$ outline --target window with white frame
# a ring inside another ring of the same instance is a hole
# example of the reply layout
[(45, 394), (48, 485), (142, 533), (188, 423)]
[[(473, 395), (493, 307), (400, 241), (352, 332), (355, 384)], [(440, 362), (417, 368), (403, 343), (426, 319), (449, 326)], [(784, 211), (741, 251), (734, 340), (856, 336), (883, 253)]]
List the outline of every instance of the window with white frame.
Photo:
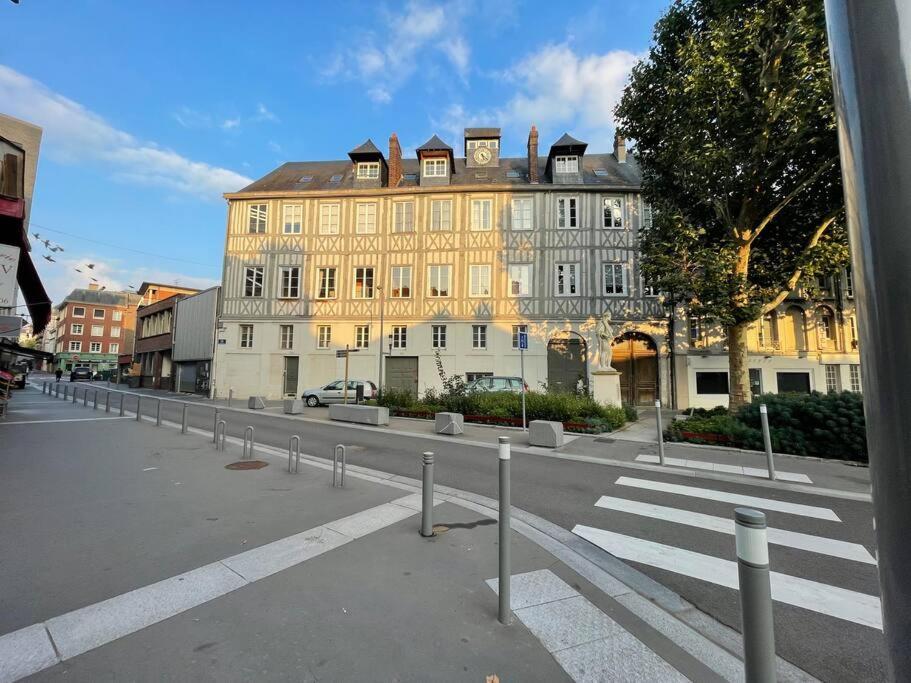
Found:
[(391, 281), (390, 298), (411, 298), (412, 266), (393, 266), (391, 269)]
[(857, 336), (856, 321), (855, 317), (852, 316), (848, 318), (849, 322), (850, 331), (852, 346), (852, 348), (856, 348), (857, 344)]
[(578, 227), (578, 201), (576, 197), (560, 197), (557, 201), (557, 227), (561, 229), (570, 229)]
[(433, 349), (446, 349), (446, 342), (447, 330), (446, 325), (432, 325), (431, 330), (431, 340)]
[(849, 371), (850, 391), (855, 392), (861, 392), (861, 386), (860, 365), (853, 364), (849, 366)]
[(80, 307), (76, 306), (78, 307), (73, 307), (72, 312), (73, 310), (73, 317), (85, 317), (85, 309), (84, 307)]
[(356, 234), (372, 234), (376, 233), (377, 204), (373, 202), (368, 203), (356, 203)]
[(374, 290), (374, 267), (356, 267), (354, 274), (354, 283), (353, 298), (358, 299), (372, 299)]
[(280, 268), (280, 288), (279, 297), (284, 299), (293, 298), (299, 298), (300, 294), (300, 274), (301, 270), (299, 266), (284, 266)]
[(396, 349), (404, 349), (407, 345), (407, 331), (406, 326), (392, 326), (392, 347)]
[(267, 204), (251, 204), (248, 208), (248, 232), (253, 234), (266, 232), (267, 209)]
[(532, 197), (519, 197), (511, 199), (512, 230), (532, 230)]
[(450, 231), (452, 228), (451, 218), (452, 214), (452, 200), (431, 200), (431, 216), (430, 231)]
[(264, 266), (249, 266), (245, 267), (244, 284), (244, 297), (262, 297), (263, 293), (264, 271)]
[(607, 296), (618, 296), (627, 294), (626, 279), (626, 268), (624, 264), (620, 263), (603, 263), (603, 293)]
[(474, 297), (489, 297), (491, 292), (490, 281), (491, 270), (489, 265), (470, 265), (469, 270), (469, 296)]
[(294, 329), (293, 325), (280, 325), (280, 349), (285, 350), (289, 350), (293, 349), (294, 333)]
[(603, 199), (603, 227), (609, 229), (623, 229), (623, 220), (622, 199), (619, 197), (608, 197)]
[(409, 201), (407, 202), (396, 202), (393, 204), (394, 208), (393, 233), (399, 233), (414, 232), (414, 202)]
[(102, 347), (102, 342), (90, 342), (90, 353), (101, 353)]
[(91, 325), (91, 336), (104, 336), (104, 325)]
[(334, 235), (339, 234), (339, 221), (340, 205), (336, 203), (334, 204), (324, 204), (320, 205), (320, 212), (319, 233), (323, 235)]
[(82, 345), (82, 341), (69, 341), (68, 352), (77, 352), (81, 351)]
[(355, 348), (362, 349), (367, 349), (369, 346), (369, 333), (370, 329), (369, 325), (355, 325)]
[(819, 325), (819, 346), (822, 348), (827, 348), (833, 344), (835, 340), (834, 317), (831, 309), (824, 307), (820, 307), (817, 311), (817, 317)]
[(110, 330), (109, 336), (112, 337), (119, 337), (121, 332), (121, 328), (118, 326), (114, 326), (116, 327), (111, 327)]
[(839, 365), (825, 365), (825, 377), (827, 393), (834, 393), (839, 391)]
[(526, 324), (522, 324), (518, 325), (512, 325), (512, 349), (519, 349), (519, 336), (521, 332), (527, 334), (528, 328)]
[(433, 298), (450, 296), (451, 265), (432, 265), (428, 267), (428, 296)]
[(523, 264), (511, 264), (509, 267), (509, 286), (508, 295), (512, 297), (526, 297), (531, 296), (531, 287), (533, 264), (527, 263)]
[(578, 161), (578, 156), (555, 156), (555, 174), (566, 174), (577, 173), (579, 172)]
[(112, 312), (112, 321), (118, 322), (122, 320), (122, 311), (118, 311), (116, 310)]
[(443, 158), (432, 158), (423, 160), (423, 173), (424, 177), (446, 177), (448, 164), (447, 159)]
[(249, 324), (243, 324), (239, 326), (240, 348), (253, 348), (253, 333), (254, 335), (253, 325)]
[(379, 178), (380, 172), (380, 162), (359, 162), (357, 165), (357, 179), (375, 179)]
[(854, 298), (854, 288), (852, 268), (849, 266), (845, 268), (844, 275), (844, 288), (845, 294), (847, 298)]
[(96, 319), (104, 319), (105, 315), (105, 310), (103, 309), (94, 309), (93, 312), (93, 318)]
[(119, 343), (109, 343), (109, 353), (114, 354), (120, 353), (119, 352)]
[(580, 279), (579, 277), (580, 263), (557, 263), (556, 270), (555, 292), (556, 296), (575, 296), (579, 294), (579, 285)]
[(650, 230), (653, 226), (653, 212), (651, 204), (643, 202), (642, 207), (642, 228), (646, 230)]
[(487, 325), (472, 325), (472, 349), (487, 349)]
[(487, 231), (491, 230), (492, 224), (492, 200), (488, 199), (476, 199), (471, 201), (471, 230), (476, 231)]
[(329, 349), (331, 342), (331, 326), (327, 325), (319, 325), (317, 328), (317, 349)]
[(336, 275), (337, 269), (334, 267), (325, 267), (317, 269), (317, 299), (332, 299), (336, 298)]
[(300, 234), (302, 226), (302, 213), (303, 209), (302, 205), (284, 205), (283, 210), (283, 234)]
[(84, 332), (84, 324), (71, 324), (71, 329), (70, 327), (71, 334), (76, 335), (82, 335)]

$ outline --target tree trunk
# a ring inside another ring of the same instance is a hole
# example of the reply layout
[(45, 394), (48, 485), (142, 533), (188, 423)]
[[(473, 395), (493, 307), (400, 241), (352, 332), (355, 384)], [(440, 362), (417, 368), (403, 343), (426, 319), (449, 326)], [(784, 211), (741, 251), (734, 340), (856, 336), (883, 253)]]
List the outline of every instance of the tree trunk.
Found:
[(729, 407), (731, 412), (752, 401), (749, 378), (747, 339), (749, 323), (740, 323), (728, 327), (727, 334), (729, 365)]

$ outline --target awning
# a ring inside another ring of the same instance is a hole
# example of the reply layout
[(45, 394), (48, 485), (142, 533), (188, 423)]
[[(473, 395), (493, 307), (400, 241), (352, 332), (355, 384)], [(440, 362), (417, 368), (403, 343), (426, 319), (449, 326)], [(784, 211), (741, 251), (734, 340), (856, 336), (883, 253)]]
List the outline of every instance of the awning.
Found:
[(14, 353), (18, 355), (34, 358), (40, 360), (53, 361), (54, 355), (51, 353), (21, 346), (17, 343), (9, 339), (4, 339), (0, 338), (0, 350), (7, 352)]
[(37, 334), (44, 330), (51, 317), (52, 304), (41, 281), (30, 254), (30, 247), (22, 227), (22, 219), (5, 216), (0, 216), (0, 243), (19, 247), (20, 253), (17, 276), (19, 288), (28, 308), (33, 327), (33, 333)]

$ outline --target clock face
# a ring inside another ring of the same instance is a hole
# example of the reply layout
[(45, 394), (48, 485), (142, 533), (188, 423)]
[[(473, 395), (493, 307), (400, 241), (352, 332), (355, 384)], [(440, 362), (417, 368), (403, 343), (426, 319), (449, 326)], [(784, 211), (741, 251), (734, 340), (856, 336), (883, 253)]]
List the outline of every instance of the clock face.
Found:
[(490, 161), (492, 157), (491, 153), (489, 149), (485, 147), (477, 147), (474, 152), (474, 159), (476, 163), (482, 164), (486, 164)]

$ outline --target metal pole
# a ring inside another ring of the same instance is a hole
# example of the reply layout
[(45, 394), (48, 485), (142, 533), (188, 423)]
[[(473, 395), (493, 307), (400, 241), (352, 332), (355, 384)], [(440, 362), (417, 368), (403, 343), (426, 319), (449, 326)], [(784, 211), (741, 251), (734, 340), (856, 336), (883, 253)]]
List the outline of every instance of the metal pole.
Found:
[(73, 389), (72, 402), (75, 405), (77, 398), (77, 393), (78, 385), (74, 385)]
[[(300, 451), (300, 436), (295, 435), (289, 438), (288, 455), (288, 473), (299, 473)], [(295, 444), (296, 446), (296, 462), (292, 470), (292, 455), (294, 451)]]
[(98, 409), (98, 389), (95, 389), (93, 393), (93, 409), (96, 410)]
[(162, 423), (161, 412), (161, 399), (157, 399), (156, 414), (156, 426), (160, 427)]
[(424, 452), (422, 458), (422, 515), (421, 534), (424, 538), (434, 536), (432, 527), (433, 497), (433, 476), (434, 452)]
[(501, 624), (508, 625), (513, 621), (510, 606), (511, 554), (510, 487), (510, 472), (511, 450), (509, 437), (498, 437), (499, 485), (499, 556), (498, 617)]
[(122, 392), (119, 392), (120, 396), (119, 407), (119, 416), (123, 417), (125, 414), (125, 398), (126, 394)]
[[(242, 459), (252, 459), (254, 454), (254, 426), (247, 426), (244, 432), (243, 451)], [(248, 452), (248, 433), (249, 435), (249, 455)]]
[(88, 405), (88, 388), (86, 388), (83, 395), (83, 407), (87, 407)]
[(343, 390), (343, 403), (347, 405), (348, 401), (348, 388), (349, 366), (349, 358), (350, 354), (349, 345), (346, 344), (345, 355), (344, 387)]
[(137, 394), (137, 404), (136, 421), (141, 421), (142, 412), (141, 409), (141, 395)]
[(663, 425), (661, 411), (661, 400), (655, 400), (656, 414), (657, 437), (659, 461), (660, 465), (665, 465), (665, 456), (663, 436)]
[(911, 81), (908, 76), (911, 50), (906, 28), (911, 26), (911, 4), (906, 0), (879, 0), (871, 3), (852, 0), (826, 0), (825, 8), (833, 75), (848, 229), (851, 245), (859, 328), (867, 443), (869, 453), (885, 640), (892, 668), (885, 676), (896, 681), (906, 677), (911, 668), (911, 586), (907, 572), (911, 562), (911, 481), (907, 464), (911, 459), (911, 403), (901, 399), (911, 381), (911, 365), (907, 361), (906, 341), (911, 335), (911, 322), (907, 301), (899, 293), (911, 290), (911, 238), (906, 220), (911, 213), (911, 192), (907, 192), (911, 171)]
[(228, 407), (230, 408), (232, 404), (233, 394), (234, 391), (232, 386), (230, 389), (229, 387), (228, 403)]
[(188, 434), (188, 404), (184, 402), (182, 409), (182, 413), (181, 434)]
[(216, 408), (215, 412), (213, 430), (213, 443), (217, 444), (218, 434), (217, 430), (220, 419), (220, 415), (218, 410)]
[(526, 384), (524, 370), (524, 349), (520, 349), (520, 366), (522, 386), (522, 419), (523, 431), (527, 431), (526, 408)]
[(110, 413), (110, 411), (111, 391), (109, 389), (106, 393), (105, 402), (105, 411), (106, 413)]
[(377, 288), (380, 294), (380, 327), (379, 332), (378, 355), (378, 394), (381, 399), (383, 390), (383, 358), (384, 312), (384, 291), (382, 285)]
[(766, 404), (760, 405), (760, 415), (764, 444), (767, 461), (768, 476), (770, 480), (776, 480), (776, 473), (774, 464), (768, 417)]
[(773, 616), (766, 523), (766, 517), (762, 512), (746, 508), (735, 508), (735, 543), (737, 556), (744, 654), (745, 679), (747, 683), (773, 683), (777, 680)]
[[(215, 430), (216, 439), (215, 442), (216, 450), (225, 451), (226, 429), (226, 423), (224, 420), (220, 420), (216, 423)], [(220, 444), (218, 438), (219, 432), (220, 430), (221, 436)]]

